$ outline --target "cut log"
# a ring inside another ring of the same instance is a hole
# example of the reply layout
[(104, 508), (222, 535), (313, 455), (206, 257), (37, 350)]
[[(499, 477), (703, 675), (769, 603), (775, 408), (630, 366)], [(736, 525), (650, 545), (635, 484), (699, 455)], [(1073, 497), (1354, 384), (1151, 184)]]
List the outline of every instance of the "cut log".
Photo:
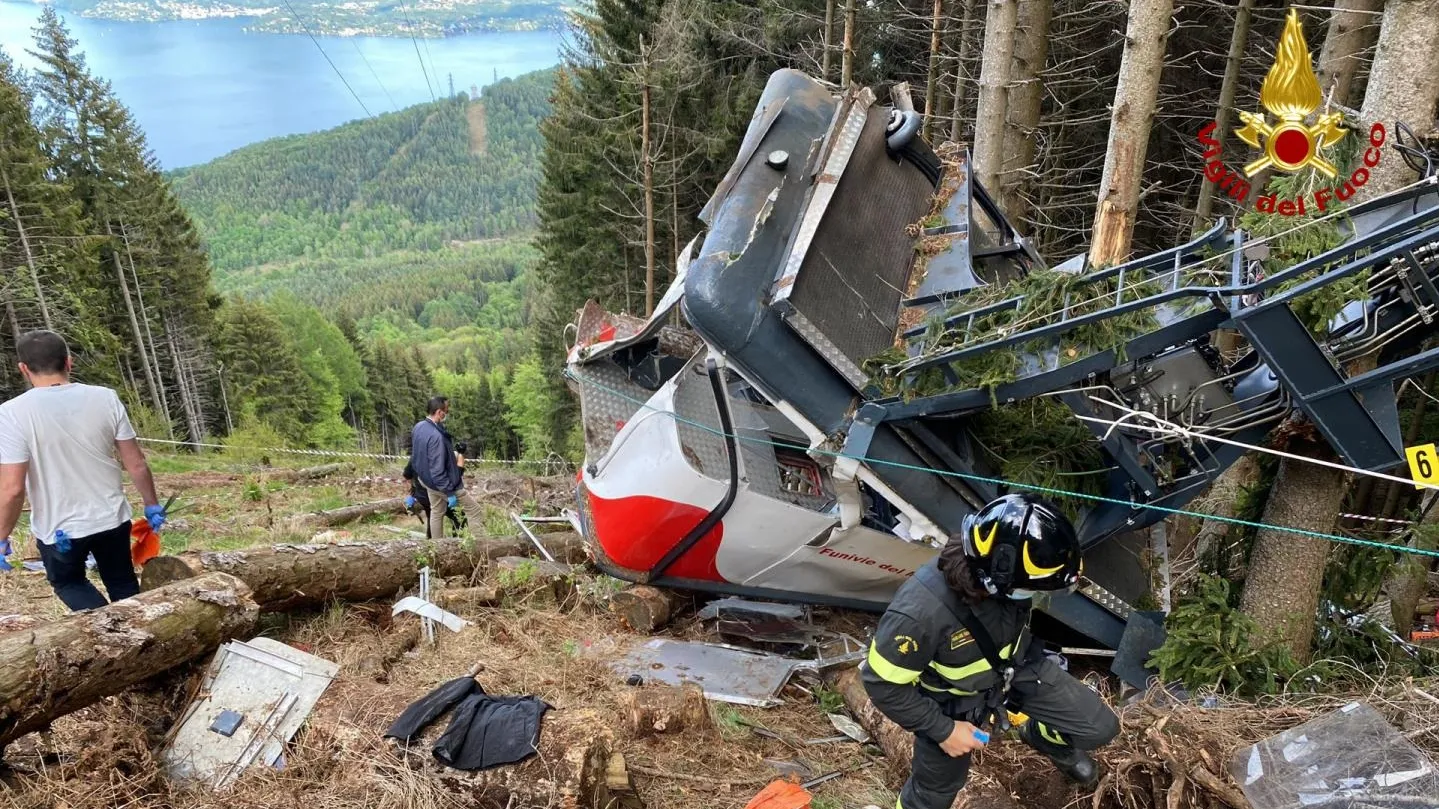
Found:
[(294, 527), (314, 526), (319, 525), (334, 526), (343, 524), (376, 514), (389, 513), (403, 513), (405, 509), (403, 496), (374, 502), (349, 506), (331, 510), (295, 515), (290, 520), (290, 525)]
[(419, 569), (427, 564), (436, 578), (470, 574), (491, 560), (528, 553), (534, 546), (524, 537), (481, 538), (413, 539), (366, 543), (359, 542), (301, 545), (280, 545), (244, 550), (193, 553), (174, 557), (157, 557), (147, 562), (142, 571), (142, 591), (210, 571), (223, 571), (244, 580), (254, 592), (254, 600), (266, 611), (319, 607), (332, 600), (362, 601), (388, 597), (419, 582)]
[(857, 668), (847, 668), (834, 677), (834, 685), (849, 710), (885, 753), (891, 775), (897, 779), (907, 778), (911, 769), (913, 750), (913, 736), (884, 716), (870, 700), (864, 688)]
[(439, 590), (431, 600), (438, 606), (451, 612), (495, 605), (501, 601), (501, 595), (497, 587), (491, 586), (477, 586)]
[(328, 464), (291, 471), (279, 476), (288, 481), (312, 480), (323, 478), (349, 468), (349, 464), (341, 462)]
[(688, 598), (675, 592), (646, 585), (636, 585), (614, 593), (610, 599), (610, 608), (627, 628), (638, 633), (651, 633), (665, 626), (687, 604)]
[(421, 623), (419, 617), (403, 614), (396, 617), (388, 635), (378, 651), (359, 660), (355, 668), (360, 677), (368, 677), (379, 683), (388, 683), (391, 669), (405, 654), (417, 646), (421, 637)]
[(638, 739), (655, 734), (670, 733), (702, 729), (710, 725), (710, 718), (702, 687), (696, 683), (687, 683), (680, 687), (658, 685), (632, 689), (621, 693), (621, 702), (630, 732)]
[(405, 752), (409, 762), (439, 781), (458, 804), (480, 807), (557, 807), (561, 809), (587, 809), (610, 806), (608, 778), (614, 739), (605, 719), (592, 709), (550, 710), (544, 717), (537, 746), (538, 754), (519, 764), (474, 773), (447, 768), (432, 756), (431, 745), (448, 723), (441, 721), (426, 732), (426, 738), (411, 745)]
[(496, 566), (500, 591), (504, 594), (538, 595), (553, 600), (556, 605), (565, 606), (572, 604), (576, 592), (575, 579), (578, 568), (568, 564), (526, 557), (504, 557), (497, 560)]
[(0, 635), (0, 749), (21, 735), (44, 728), (54, 719), (113, 695), (171, 668), (211, 652), (227, 639), (246, 636), (253, 630), (259, 611), (245, 582), (223, 573), (212, 573), (126, 599), (93, 611), (78, 613), (27, 630)]

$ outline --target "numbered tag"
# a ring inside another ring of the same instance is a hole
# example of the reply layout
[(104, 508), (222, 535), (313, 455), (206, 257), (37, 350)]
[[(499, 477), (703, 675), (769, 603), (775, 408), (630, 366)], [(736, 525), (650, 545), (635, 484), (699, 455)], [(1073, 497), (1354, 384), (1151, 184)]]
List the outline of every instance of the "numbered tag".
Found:
[(1405, 452), (1412, 477), (1415, 481), (1417, 490), (1425, 488), (1422, 484), (1430, 484), (1439, 486), (1439, 454), (1434, 443), (1430, 443), (1406, 448)]

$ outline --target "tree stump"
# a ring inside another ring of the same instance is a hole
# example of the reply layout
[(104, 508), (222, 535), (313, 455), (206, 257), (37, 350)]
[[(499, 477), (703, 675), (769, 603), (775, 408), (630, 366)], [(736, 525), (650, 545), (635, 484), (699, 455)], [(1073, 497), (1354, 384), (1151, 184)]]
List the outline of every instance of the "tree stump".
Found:
[(223, 573), (212, 573), (144, 593), (92, 611), (78, 613), (25, 630), (0, 635), (0, 748), (24, 734), (44, 728), (50, 721), (123, 691), (166, 670), (209, 653), (229, 638), (249, 635), (260, 612), (245, 582)]
[(646, 585), (636, 585), (614, 593), (610, 599), (610, 609), (617, 615), (624, 626), (634, 632), (649, 634), (667, 625), (683, 606), (687, 599), (675, 592)]
[(710, 726), (710, 718), (702, 687), (695, 683), (687, 683), (679, 687), (665, 685), (636, 688), (621, 693), (621, 702), (629, 730), (637, 738), (643, 738), (654, 734), (677, 733), (687, 730), (699, 730)]

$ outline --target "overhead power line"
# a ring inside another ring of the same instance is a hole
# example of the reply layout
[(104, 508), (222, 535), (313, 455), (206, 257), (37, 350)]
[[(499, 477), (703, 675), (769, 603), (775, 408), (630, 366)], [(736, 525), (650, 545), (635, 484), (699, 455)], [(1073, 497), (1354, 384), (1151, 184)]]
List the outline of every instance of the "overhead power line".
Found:
[(365, 113), (366, 117), (373, 117), (369, 110), (339, 69), (325, 51), (302, 18), (288, 0), (284, 0), (285, 5), (315, 45), (330, 66)]

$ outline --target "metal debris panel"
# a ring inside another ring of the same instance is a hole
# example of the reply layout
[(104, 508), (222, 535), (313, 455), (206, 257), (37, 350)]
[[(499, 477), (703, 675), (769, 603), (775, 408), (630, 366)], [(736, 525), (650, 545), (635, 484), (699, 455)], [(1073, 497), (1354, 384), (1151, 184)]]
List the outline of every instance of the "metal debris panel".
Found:
[(724, 645), (676, 641), (656, 638), (634, 647), (622, 658), (610, 665), (621, 676), (638, 675), (645, 680), (677, 685), (692, 681), (702, 686), (706, 699), (760, 707), (770, 707), (781, 703), (777, 696), (801, 661)]
[[(159, 755), (167, 773), (173, 779), (205, 782), (218, 791), (228, 786), (253, 764), (273, 765), (338, 671), (338, 665), (269, 638), (257, 638), (248, 642), (233, 641), (222, 646), (215, 656), (196, 697), (172, 731), (172, 738)], [(227, 711), (240, 715), (239, 724), (230, 737), (210, 729)]]

